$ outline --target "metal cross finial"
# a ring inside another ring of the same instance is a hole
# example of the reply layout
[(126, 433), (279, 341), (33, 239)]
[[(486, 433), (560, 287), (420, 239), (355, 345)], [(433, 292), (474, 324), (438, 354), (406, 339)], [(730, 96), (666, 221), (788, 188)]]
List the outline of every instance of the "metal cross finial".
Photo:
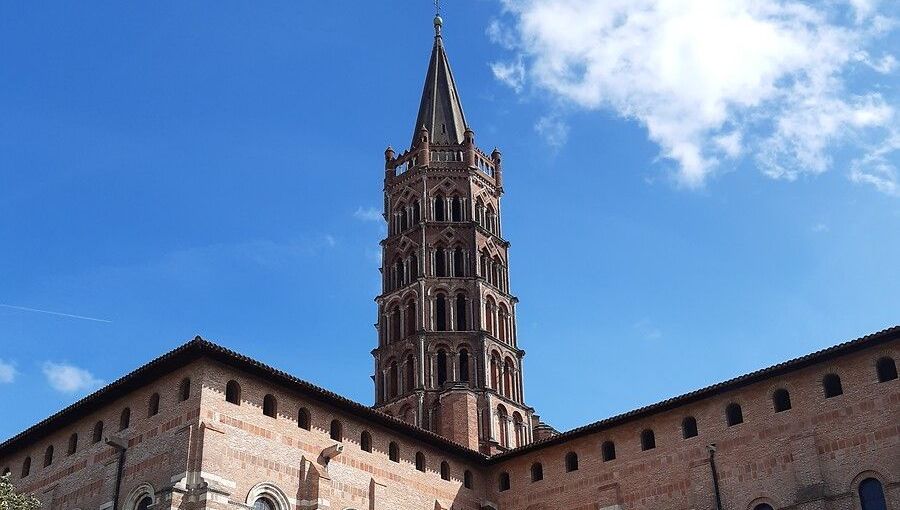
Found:
[(440, 0), (434, 0), (436, 15), (439, 16), (440, 16)]

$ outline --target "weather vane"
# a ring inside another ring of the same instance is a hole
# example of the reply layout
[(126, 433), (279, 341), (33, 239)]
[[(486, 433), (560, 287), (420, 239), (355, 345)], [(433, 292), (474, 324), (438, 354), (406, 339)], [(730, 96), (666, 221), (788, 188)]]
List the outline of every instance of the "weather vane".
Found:
[(435, 9), (437, 17), (438, 16), (440, 16), (440, 0), (434, 0)]

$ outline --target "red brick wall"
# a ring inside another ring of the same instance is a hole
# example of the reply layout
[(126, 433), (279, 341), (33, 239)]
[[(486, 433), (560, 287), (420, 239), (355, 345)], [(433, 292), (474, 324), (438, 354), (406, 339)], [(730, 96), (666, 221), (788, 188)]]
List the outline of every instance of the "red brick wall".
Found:
[[(875, 472), (884, 482), (891, 510), (900, 508), (900, 381), (876, 382), (875, 361), (884, 354), (900, 361), (900, 350), (896, 341), (883, 347), (863, 351), (824, 365), (814, 366), (664, 413), (510, 459), (494, 467), (490, 475), (493, 496), (502, 510), (602, 508), (618, 506), (629, 509), (713, 509), (714, 503), (707, 444), (717, 444), (716, 458), (724, 509), (745, 510), (764, 500), (779, 508), (853, 509), (856, 499), (854, 493), (859, 473)], [(825, 400), (820, 379), (831, 371), (842, 377), (844, 395)], [(792, 410), (775, 414), (770, 394), (782, 387), (790, 390)], [(728, 428), (725, 421), (725, 406), (734, 401), (742, 406), (744, 422)], [(681, 422), (689, 414), (698, 420), (699, 436), (683, 440)], [(648, 427), (655, 431), (657, 448), (641, 452), (639, 434)], [(603, 441), (615, 440), (617, 460), (602, 462), (600, 451)], [(579, 455), (579, 470), (567, 473), (564, 468), (564, 456), (572, 450)], [(497, 478), (502, 471), (510, 473), (512, 490), (497, 492)], [(535, 461), (543, 464), (544, 480), (531, 483), (530, 468)]]

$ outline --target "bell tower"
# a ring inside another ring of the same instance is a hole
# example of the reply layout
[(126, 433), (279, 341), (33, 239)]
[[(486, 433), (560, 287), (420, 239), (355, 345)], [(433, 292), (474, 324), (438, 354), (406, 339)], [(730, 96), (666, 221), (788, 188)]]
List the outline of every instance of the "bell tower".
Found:
[(376, 409), (432, 431), (472, 449), (493, 453), (533, 442), (534, 410), (524, 403), (522, 377), (523, 351), (517, 347), (516, 298), (510, 293), (508, 276), (509, 244), (502, 236), (501, 203), (503, 188), (501, 153), (496, 148), (488, 155), (476, 146), (475, 135), (466, 120), (441, 35), (443, 22), (439, 16), (434, 18), (435, 38), (410, 148), (398, 155), (389, 147), (385, 152), (384, 213), (389, 229), (383, 242), (382, 291), (378, 298), (378, 347), (372, 351), (375, 361)]

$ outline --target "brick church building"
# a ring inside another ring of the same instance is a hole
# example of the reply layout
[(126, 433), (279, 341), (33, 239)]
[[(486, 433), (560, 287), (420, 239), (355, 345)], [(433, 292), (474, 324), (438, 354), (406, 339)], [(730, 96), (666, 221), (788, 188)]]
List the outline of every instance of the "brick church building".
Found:
[(516, 304), (507, 274), (509, 244), (502, 236), (503, 169), (501, 151), (482, 152), (466, 120), (444, 46), (441, 19), (436, 17), (434, 45), (409, 149), (399, 154), (389, 147), (385, 153), (384, 210), (389, 229), (383, 243), (383, 291), (377, 298), (378, 309), (374, 407), (367, 407), (198, 337), (0, 444), (0, 468), (19, 490), (36, 494), (46, 510), (769, 510), (900, 510), (900, 383), (897, 376), (900, 325), (702, 389), (562, 433), (541, 422), (523, 396), (523, 351), (517, 343)]

